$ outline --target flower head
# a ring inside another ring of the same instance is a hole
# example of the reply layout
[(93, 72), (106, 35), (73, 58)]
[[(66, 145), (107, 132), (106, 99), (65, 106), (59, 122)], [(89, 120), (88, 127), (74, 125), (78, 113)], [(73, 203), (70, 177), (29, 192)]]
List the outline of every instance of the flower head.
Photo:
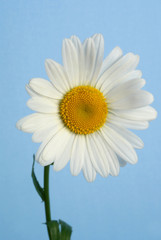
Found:
[(141, 71), (135, 70), (139, 61), (139, 57), (130, 52), (123, 57), (122, 50), (118, 47), (114, 48), (108, 56), (103, 61), (104, 49), (104, 40), (102, 34), (96, 34), (81, 43), (78, 37), (73, 36), (69, 39), (64, 39), (62, 50), (63, 66), (50, 59), (46, 60), (45, 66), (50, 82), (40, 78), (33, 78), (25, 88), (31, 97), (27, 103), (28, 107), (37, 112), (22, 119), (17, 122), (17, 128), (26, 132), (33, 133), (32, 140), (35, 142), (42, 142), (36, 155), (36, 159), (41, 165), (45, 166), (54, 163), (54, 169), (58, 171), (65, 167), (70, 159), (70, 167), (72, 175), (78, 175), (82, 169), (87, 181), (93, 181), (98, 173), (105, 178), (109, 175), (115, 176), (119, 174), (120, 166), (124, 166), (127, 162), (133, 164), (137, 163), (137, 156), (134, 148), (143, 148), (143, 141), (128, 129), (146, 129), (149, 121), (156, 118), (156, 111), (150, 105), (153, 101), (153, 96), (149, 93), (141, 89), (145, 84), (145, 80), (141, 78)]

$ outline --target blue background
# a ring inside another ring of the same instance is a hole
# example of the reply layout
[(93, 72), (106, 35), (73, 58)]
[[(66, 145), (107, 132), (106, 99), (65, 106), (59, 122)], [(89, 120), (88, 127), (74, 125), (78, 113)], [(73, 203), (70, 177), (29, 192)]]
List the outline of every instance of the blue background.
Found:
[[(118, 177), (101, 178), (98, 174), (94, 183), (87, 183), (82, 174), (76, 177), (71, 176), (68, 166), (60, 172), (51, 171), (50, 180), (51, 205), (53, 218), (66, 220), (73, 228), (72, 240), (94, 240), (98, 239), (105, 240), (111, 239), (116, 240), (144, 240), (161, 240), (161, 149), (160, 145), (161, 135), (160, 115), (161, 75), (161, 1), (153, 0), (118, 1), (114, 0), (81, 0), (32, 0), (28, 1), (18, 0), (1, 0), (0, 7), (0, 50), (0, 107), (1, 111), (0, 120), (1, 124), (0, 147), (0, 239), (13, 240), (25, 240), (48, 239), (45, 224), (44, 207), (32, 184), (31, 174), (32, 154), (36, 152), (39, 145), (31, 142), (31, 135), (18, 131), (15, 126), (17, 120), (31, 113), (26, 106), (28, 96), (25, 90), (25, 86), (31, 78), (36, 77), (47, 78), (44, 66), (45, 58), (51, 58), (61, 63), (61, 50), (62, 40), (74, 34), (79, 36), (82, 41), (95, 33), (103, 33), (105, 40), (105, 56), (117, 45), (121, 47), (125, 53), (131, 51), (140, 55), (140, 67), (147, 82), (145, 89), (153, 93), (155, 98), (153, 105), (158, 110), (158, 117), (155, 121), (151, 122), (148, 130), (137, 132), (145, 144), (144, 149), (137, 151), (140, 160), (135, 166), (129, 165), (121, 169)], [(43, 180), (43, 168), (36, 163), (35, 170), (41, 184)]]

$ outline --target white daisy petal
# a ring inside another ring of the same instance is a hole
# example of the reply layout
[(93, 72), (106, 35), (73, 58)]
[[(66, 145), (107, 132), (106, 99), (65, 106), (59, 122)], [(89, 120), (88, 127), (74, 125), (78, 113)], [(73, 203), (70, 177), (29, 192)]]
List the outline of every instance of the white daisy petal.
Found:
[(136, 91), (136, 92), (124, 97), (125, 98), (119, 99), (119, 100), (115, 102), (109, 103), (109, 108), (112, 109), (125, 110), (147, 106), (147, 105), (152, 103), (154, 99), (152, 94), (148, 92), (141, 90), (140, 91)]
[(46, 127), (42, 127), (35, 131), (33, 135), (32, 136), (32, 141), (38, 143), (43, 141), (54, 128), (52, 125), (52, 127), (48, 127), (44, 126)]
[(123, 76), (127, 74), (129, 72), (134, 70), (138, 64), (139, 60), (139, 58), (138, 56), (131, 53), (128, 53), (119, 60), (103, 73), (99, 79), (98, 83), (96, 87), (100, 89), (103, 93), (106, 89), (106, 92), (110, 90), (113, 86), (114, 83), (117, 84)]
[(51, 98), (56, 99), (62, 99), (63, 95), (48, 81), (44, 79), (38, 78), (33, 78), (35, 79), (31, 79), (29, 83), (29, 87), (34, 91), (40, 95)]
[(74, 36), (70, 36), (72, 37), (70, 38), (74, 45), (76, 49), (78, 57), (80, 53), (80, 51), (82, 44), (80, 40), (77, 36), (73, 35)]
[(113, 110), (114, 114), (121, 117), (122, 118), (123, 118), (136, 121), (149, 121), (153, 120), (157, 117), (157, 113), (155, 109), (150, 106), (146, 106), (141, 108), (136, 109), (124, 110)]
[(82, 44), (79, 38), (75, 36), (72, 36), (71, 39), (76, 49), (77, 53), (78, 61), (79, 73), (79, 77), (75, 79), (75, 84), (78, 85), (82, 84), (84, 75), (84, 52)]
[[(129, 142), (127, 141), (120, 135), (115, 131), (106, 125), (101, 129), (101, 131), (103, 136), (107, 142), (113, 150), (114, 151), (122, 158), (126, 161), (132, 164), (135, 164), (137, 161), (137, 156), (135, 151)], [(117, 138), (117, 142), (116, 140)]]
[(50, 124), (50, 122), (54, 124), (54, 123), (57, 124), (59, 119), (57, 115), (45, 114), (39, 113), (36, 113), (29, 115), (19, 120), (16, 125), (17, 128), (22, 131), (31, 133), (37, 130), (43, 126)]
[(52, 161), (46, 161), (43, 159), (42, 158), (42, 154), (47, 145), (48, 145), (57, 133), (62, 130), (64, 126), (62, 126), (61, 124), (56, 127), (58, 128), (54, 128), (43, 141), (38, 150), (35, 156), (35, 160), (41, 164), (43, 166), (44, 166), (48, 165), (52, 163)]
[(103, 85), (104, 89), (103, 93), (105, 96), (108, 95), (109, 92), (117, 87), (119, 86), (117, 85), (123, 84), (129, 81), (136, 79), (140, 79), (142, 75), (142, 72), (139, 70), (135, 70), (128, 72), (124, 75), (122, 75), (122, 77), (118, 75), (117, 76), (117, 72), (115, 76), (113, 76), (113, 80), (108, 86), (107, 88), (106, 85), (107, 84), (109, 83), (106, 83)]
[(86, 40), (83, 45), (84, 51), (84, 62), (85, 60), (84, 69), (84, 73), (83, 84), (87, 85), (90, 84), (94, 74), (95, 69), (94, 66), (95, 68), (96, 52), (95, 45), (93, 39), (90, 38)]
[(63, 146), (63, 150), (62, 147), (61, 141), (58, 147), (59, 151), (57, 151), (57, 153), (54, 164), (54, 169), (55, 171), (59, 171), (64, 168), (70, 159), (71, 155), (71, 153), (72, 149), (75, 136), (75, 135), (70, 133), (67, 139), (68, 139), (68, 140), (64, 142)]
[(35, 111), (42, 113), (58, 113), (59, 109), (58, 111), (58, 101), (54, 99), (50, 99), (43, 97), (32, 97), (32, 98), (28, 100), (27, 105), (30, 108)]
[(128, 72), (120, 78), (119, 79), (117, 82), (115, 79), (115, 82), (111, 83), (111, 90), (112, 88), (113, 87), (117, 87), (117, 84), (124, 83), (130, 81), (134, 79), (138, 79), (142, 77), (142, 72), (139, 70), (133, 70), (129, 72)]
[(68, 77), (64, 69), (61, 65), (50, 59), (47, 59), (45, 62), (45, 66), (47, 74), (53, 85), (57, 90), (63, 94), (70, 89), (70, 87)]
[(101, 145), (99, 141), (98, 142), (94, 134), (90, 135), (88, 135), (86, 139), (87, 139), (87, 145), (91, 160), (92, 163), (95, 169), (101, 176), (106, 177), (108, 176), (109, 172), (109, 166), (107, 161), (106, 160), (106, 156), (104, 150)]
[(95, 68), (92, 79), (91, 84), (93, 86), (95, 86), (97, 79), (99, 73), (103, 62), (104, 50), (104, 39), (102, 35), (100, 34), (96, 34), (91, 38), (93, 38), (96, 50)]
[(134, 70), (129, 72), (128, 72), (124, 75), (122, 77), (116, 76), (116, 77), (110, 84), (108, 87), (109, 88), (105, 88), (103, 94), (105, 95), (103, 96), (108, 96), (109, 92), (112, 92), (110, 91), (118, 87), (118, 85), (123, 84), (129, 81), (136, 79), (140, 79), (142, 75), (142, 72), (139, 70)]
[(85, 157), (83, 167), (83, 174), (87, 181), (89, 182), (93, 182), (95, 180), (96, 176), (96, 172), (92, 164), (90, 159), (90, 155), (86, 146), (85, 153)]
[(123, 118), (120, 116), (119, 118), (119, 115), (115, 115), (110, 113), (108, 115), (108, 122), (110, 122), (119, 126), (124, 126), (122, 127), (129, 128), (138, 130), (142, 130), (148, 128), (149, 124), (147, 121), (137, 121), (129, 119)]
[(49, 119), (45, 121), (42, 121), (41, 125), (39, 125), (39, 126), (34, 133), (32, 137), (32, 141), (35, 142), (42, 142), (48, 135), (53, 129), (57, 129), (57, 126), (61, 126), (62, 124), (60, 120), (56, 116), (55, 118)]
[(40, 95), (37, 93), (32, 89), (31, 88), (27, 83), (25, 87), (27, 92), (31, 97), (35, 97)]
[(119, 47), (115, 47), (111, 52), (105, 59), (103, 62), (100, 73), (99, 77), (100, 76), (108, 69), (116, 62), (121, 58), (123, 54), (121, 49)]
[(46, 146), (43, 150), (42, 154), (42, 158), (44, 161), (45, 162), (50, 162), (50, 163), (54, 162), (54, 169), (57, 171), (61, 170), (67, 164), (70, 159), (73, 141), (75, 136), (74, 135), (74, 134), (64, 128), (63, 128), (54, 135), (54, 136)]
[(70, 80), (70, 85), (71, 87), (75, 87), (76, 85), (76, 79), (79, 79), (79, 72), (78, 57), (76, 49), (73, 43), (70, 39), (66, 39), (63, 41), (62, 54), (64, 67), (67, 73), (68, 77)]
[(106, 161), (105, 165), (108, 165), (109, 171), (109, 173), (113, 176), (117, 176), (119, 173), (120, 168), (119, 165), (118, 159), (116, 155), (113, 150), (109, 147), (108, 143), (106, 143), (106, 142), (100, 131), (98, 132), (96, 132), (96, 134), (97, 142), (101, 142), (100, 143), (106, 156)]
[(34, 132), (37, 128), (36, 122), (38, 118), (38, 114), (36, 113), (29, 115), (19, 120), (16, 124), (16, 126), (19, 130), (30, 133)]
[(109, 91), (107, 95), (104, 95), (107, 97), (107, 101), (109, 102), (113, 102), (118, 100), (124, 97), (125, 96), (132, 94), (132, 93), (136, 93), (136, 91), (142, 88), (145, 84), (145, 80), (143, 79), (134, 79), (132, 80), (131, 80), (127, 82), (120, 84), (115, 88), (113, 88), (110, 92)]
[(140, 149), (144, 147), (144, 143), (143, 142), (140, 138), (130, 131), (125, 128), (121, 126), (117, 126), (111, 123), (106, 124), (112, 129), (116, 131), (118, 133), (124, 138), (135, 148), (136, 148)]
[(85, 148), (86, 148), (85, 144), (85, 140), (84, 136), (80, 135), (76, 135), (76, 137), (75, 137), (72, 149), (70, 164), (70, 168), (72, 175), (77, 176), (80, 172), (82, 168), (85, 156)]

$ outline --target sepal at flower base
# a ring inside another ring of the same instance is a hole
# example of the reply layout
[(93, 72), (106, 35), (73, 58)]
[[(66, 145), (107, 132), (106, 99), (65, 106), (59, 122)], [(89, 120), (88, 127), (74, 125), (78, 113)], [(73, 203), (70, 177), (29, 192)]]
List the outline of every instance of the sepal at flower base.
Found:
[(32, 177), (33, 183), (37, 192), (41, 198), (43, 202), (44, 201), (45, 201), (44, 189), (41, 187), (36, 177), (34, 170), (35, 159), (35, 155), (33, 155), (33, 162), (31, 175)]

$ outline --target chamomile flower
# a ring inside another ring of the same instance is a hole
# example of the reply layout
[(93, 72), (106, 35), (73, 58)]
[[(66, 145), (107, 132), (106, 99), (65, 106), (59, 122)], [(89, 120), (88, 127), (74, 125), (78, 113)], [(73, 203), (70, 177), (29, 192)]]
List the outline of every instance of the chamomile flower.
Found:
[(96, 34), (82, 43), (77, 36), (73, 36), (69, 39), (64, 39), (62, 50), (63, 66), (50, 59), (46, 60), (45, 66), (50, 82), (44, 79), (38, 78), (33, 78), (25, 88), (31, 97), (27, 103), (28, 107), (37, 112), (22, 119), (17, 122), (17, 128), (25, 132), (33, 133), (32, 140), (35, 142), (42, 142), (36, 154), (36, 160), (43, 166), (54, 163), (53, 167), (57, 171), (63, 169), (70, 160), (71, 175), (78, 175), (82, 169), (85, 178), (90, 182), (94, 181), (97, 172), (104, 177), (109, 175), (117, 176), (120, 170), (120, 166), (124, 166), (126, 163), (135, 164), (137, 161), (137, 155), (134, 148), (142, 148), (143, 144), (142, 140), (128, 129), (146, 129), (148, 126), (148, 121), (155, 119), (157, 114), (155, 110), (149, 105), (153, 102), (153, 96), (148, 92), (140, 89), (145, 85), (145, 80), (141, 78), (142, 74), (140, 70), (136, 70), (139, 60), (139, 56), (129, 53), (123, 56), (122, 50), (116, 46), (107, 57), (103, 61), (104, 49), (104, 40), (102, 34)]

